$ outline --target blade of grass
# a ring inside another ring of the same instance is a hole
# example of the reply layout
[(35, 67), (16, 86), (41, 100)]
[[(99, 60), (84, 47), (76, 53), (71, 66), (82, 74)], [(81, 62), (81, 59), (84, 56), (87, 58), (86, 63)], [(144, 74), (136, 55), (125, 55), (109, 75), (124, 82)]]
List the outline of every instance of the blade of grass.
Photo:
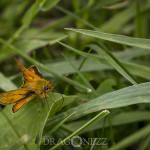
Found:
[(36, 15), (40, 9), (39, 10), (40, 6), (43, 6), (46, 1), (47, 0), (41, 0), (43, 1), (39, 0), (36, 0), (36, 1), (28, 10), (25, 14), (22, 21), (23, 23), (22, 25), (12, 36), (5, 44), (3, 47), (4, 48), (5, 48), (11, 44), (14, 40), (18, 38), (23, 31), (28, 28), (31, 23), (33, 19)]
[[(124, 112), (117, 114), (111, 115), (111, 125), (115, 127), (116, 126), (117, 128), (117, 126), (133, 124), (139, 122), (146, 121), (150, 121), (150, 112), (148, 111), (126, 111), (128, 112)], [(76, 120), (71, 122), (64, 125), (63, 124), (64, 128), (66, 128), (70, 129), (70, 132), (72, 132), (76, 131), (79, 126), (81, 126), (86, 123), (89, 119), (84, 119), (86, 120)], [(103, 128), (103, 122), (99, 121), (95, 124), (96, 125), (86, 128), (83, 132), (83, 133), (90, 132)], [(109, 127), (110, 125), (108, 118), (105, 122), (105, 128)]]
[(149, 91), (150, 87), (150, 82), (146, 82), (148, 83), (144, 83), (136, 85), (135, 85), (125, 88), (115, 91), (108, 93), (91, 100), (86, 103), (82, 104), (67, 111), (56, 116), (51, 120), (48, 121), (47, 125), (53, 124), (61, 119), (62, 119), (67, 115), (75, 111), (76, 113), (69, 119), (76, 119), (78, 118), (94, 112), (96, 112), (105, 109), (111, 109), (123, 107), (135, 104), (144, 103), (150, 103), (150, 95)]
[(135, 38), (127, 36), (114, 34), (111, 34), (98, 31), (89, 30), (81, 29), (66, 28), (64, 29), (80, 33), (86, 35), (100, 39), (101, 39), (113, 42), (120, 44), (124, 44), (129, 46), (133, 46), (148, 49), (146, 50), (150, 50), (150, 41), (149, 39), (139, 38)]
[[(129, 21), (134, 19), (136, 16), (136, 11), (133, 11), (135, 8), (136, 3), (132, 3), (131, 6), (129, 3), (128, 7), (125, 8), (127, 9), (122, 9), (120, 12), (115, 14), (106, 21), (99, 27), (102, 30), (100, 31), (111, 33), (116, 33), (122, 30), (122, 27), (126, 25)], [(140, 5), (141, 9), (142, 14), (143, 13), (148, 10), (149, 10), (150, 7), (148, 3), (150, 2), (145, 2), (147, 3), (142, 3), (142, 5)]]
[(64, 54), (62, 54), (64, 57), (71, 65), (75, 70), (77, 74), (78, 74), (81, 79), (89, 89), (92, 89), (92, 91), (95, 95), (96, 97), (96, 93), (94, 88), (93, 87), (87, 80), (83, 75), (74, 65)]
[(58, 43), (70, 50), (80, 55), (86, 57), (90, 57), (99, 58), (101, 57), (96, 55), (83, 52), (80, 51), (75, 49), (75, 48), (72, 47), (59, 41), (57, 41)]
[[(78, 69), (81, 70), (81, 69), (85, 63), (87, 59), (88, 58), (84, 58), (80, 65)], [(91, 48), (88, 52), (88, 55), (92, 50)]]
[[(120, 61), (132, 74), (148, 79), (150, 79), (149, 73), (150, 75), (150, 69), (148, 67), (136, 64), (130, 62), (122, 61), (120, 59)], [(70, 50), (86, 58), (90, 58), (99, 59), (100, 63), (101, 63), (99, 69), (100, 70), (111, 69), (110, 65), (104, 60), (104, 58), (99, 55), (95, 55), (86, 53), (78, 50), (72, 47), (61, 42), (57, 42), (60, 44)], [(95, 46), (91, 46), (90, 44), (90, 48), (95, 49), (98, 51), (97, 49), (100, 47)], [(102, 63), (104, 66), (101, 67)], [(98, 70), (97, 68), (96, 70)]]
[[(106, 47), (104, 47), (107, 51), (107, 53), (104, 53), (106, 59), (108, 59), (108, 61), (111, 65), (112, 64), (113, 67), (117, 69), (116, 70), (128, 80), (132, 83), (135, 84), (136, 84), (136, 83), (131, 76), (130, 74), (129, 76), (129, 72), (128, 74), (126, 70), (120, 63), (117, 62), (119, 62), (113, 55), (112, 57), (112, 53), (111, 55), (110, 52), (109, 53)], [(105, 59), (100, 56), (89, 54), (82, 52), (79, 51), (61, 42), (57, 42), (60, 44), (73, 51), (74, 52), (79, 54), (85, 57), (91, 56), (97, 58), (101, 58), (102, 61), (102, 58), (104, 62), (104, 60)], [(99, 52), (101, 50), (97, 49), (95, 49)], [(107, 55), (105, 54), (109, 54), (109, 55)]]
[(135, 32), (135, 36), (138, 37), (142, 37), (142, 17), (141, 6), (140, 1), (137, 1), (136, 6), (136, 11), (135, 24), (135, 28), (136, 28)]
[(72, 18), (73, 18), (81, 22), (85, 25), (87, 25), (87, 26), (92, 28), (93, 29), (98, 30), (98, 28), (96, 28), (96, 27), (85, 20), (82, 19), (84, 18), (80, 18), (77, 14), (75, 14), (62, 7), (58, 6), (56, 6), (57, 9), (62, 12), (66, 14)]
[(123, 149), (127, 147), (133, 143), (137, 141), (143, 137), (149, 134), (150, 134), (150, 125), (147, 125), (147, 126), (138, 131), (137, 131), (133, 134), (124, 139), (120, 142), (114, 146), (108, 149), (109, 150), (118, 150), (116, 149), (120, 150), (118, 149)]
[(101, 45), (102, 49), (99, 48), (97, 52), (100, 54), (102, 53), (99, 51), (102, 51), (104, 55), (104, 58), (106, 58), (107, 62), (111, 65), (123, 76), (130, 82), (133, 84), (137, 84), (133, 77), (132, 76), (129, 72), (120, 62), (109, 50), (104, 44), (100, 39), (100, 47)]
[(146, 138), (145, 137), (139, 146), (139, 150), (146, 150), (146, 148), (150, 146), (150, 135), (147, 135)]
[[(95, 60), (92, 58), (88, 58), (86, 62), (82, 68), (81, 71), (84, 72), (102, 71), (108, 70), (112, 70), (113, 68), (108, 64), (100, 60)], [(150, 80), (150, 75), (149, 77), (150, 72), (150, 68), (148, 67), (136, 64), (123, 61), (120, 62), (134, 75), (145, 79)], [(70, 73), (74, 74), (76, 73), (75, 71), (68, 62), (64, 61), (61, 61), (54, 64), (46, 64), (48, 67), (54, 70), (60, 74), (66, 74)], [(78, 60), (73, 59), (72, 61), (76, 67), (80, 65), (81, 61), (80, 59)], [(51, 76), (51, 75), (46, 72), (43, 70), (42, 69), (43, 74), (48, 77)], [(58, 69), (60, 68), (63, 68), (63, 70)], [(13, 79), (11, 78), (10, 78), (11, 80)]]
[(50, 150), (53, 150), (57, 148), (63, 144), (65, 142), (69, 140), (73, 137), (81, 133), (84, 129), (93, 124), (99, 120), (103, 118), (109, 114), (109, 111), (107, 110), (105, 110), (101, 112), (89, 121), (81, 127), (75, 132), (70, 135), (63, 140), (59, 143), (51, 148)]
[[(34, 4), (30, 7), (24, 15), (22, 21), (22, 25), (11, 37), (5, 44), (3, 47), (4, 48), (8, 47), (11, 43), (19, 37), (23, 31), (24, 31), (29, 27), (32, 22), (34, 18), (38, 13), (40, 10), (41, 12), (42, 7), (44, 7), (44, 6), (47, 1), (48, 0), (36, 0)], [(59, 0), (56, 1), (58, 2), (54, 1), (51, 0), (51, 3), (49, 0), (49, 6), (48, 8), (50, 9), (54, 7), (59, 1)]]
[[(70, 118), (75, 112), (72, 113), (61, 121), (60, 123), (55, 126), (47, 133), (46, 132), (46, 136), (45, 134), (44, 137), (52, 135), (56, 130)], [(43, 143), (43, 142), (42, 141), (42, 143)]]

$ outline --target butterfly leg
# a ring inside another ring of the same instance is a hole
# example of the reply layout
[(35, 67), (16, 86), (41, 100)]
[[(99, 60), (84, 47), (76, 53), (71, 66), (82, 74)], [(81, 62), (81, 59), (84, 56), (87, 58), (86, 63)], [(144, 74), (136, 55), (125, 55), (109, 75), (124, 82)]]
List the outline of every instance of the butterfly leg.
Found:
[(41, 98), (40, 100), (42, 109), (44, 106), (44, 104)]

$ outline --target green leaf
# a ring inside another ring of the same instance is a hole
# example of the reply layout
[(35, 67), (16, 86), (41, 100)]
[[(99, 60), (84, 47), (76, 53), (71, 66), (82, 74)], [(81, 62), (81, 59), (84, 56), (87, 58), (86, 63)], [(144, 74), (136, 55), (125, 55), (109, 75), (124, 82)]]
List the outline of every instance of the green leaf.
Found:
[[(110, 18), (110, 19), (106, 21), (100, 26), (100, 30), (104, 32), (115, 33), (116, 33), (122, 30), (125, 30), (126, 26), (130, 20), (133, 20), (136, 16), (136, 11), (133, 11), (135, 8), (136, 3), (131, 3), (131, 6), (129, 3), (128, 7), (125, 8), (127, 9), (122, 9), (120, 12), (115, 14), (111, 17)], [(149, 2), (145, 1), (146, 2), (142, 4), (141, 7), (141, 12), (143, 12), (147, 10), (149, 10), (150, 7)], [(129, 1), (125, 1), (128, 3), (128, 2), (130, 3)]]
[(68, 116), (55, 126), (51, 129), (50, 129), (48, 133), (45, 133), (47, 134), (43, 136), (46, 137), (47, 137), (53, 134), (53, 132), (54, 132), (63, 124), (76, 112), (74, 112)]
[(68, 30), (76, 32), (89, 36), (96, 38), (97, 38), (113, 42), (121, 44), (125, 44), (125, 45), (138, 47), (148, 49), (146, 50), (150, 50), (150, 41), (149, 39), (139, 38), (135, 38), (127, 36), (114, 34), (104, 33), (104, 32), (89, 30), (81, 29), (65, 28)]
[[(9, 105), (0, 112), (0, 134), (1, 132), (0, 141), (0, 148), (2, 149), (6, 149), (13, 150), (14, 148), (19, 149), (23, 148), (30, 149), (32, 145), (32, 149), (39, 149), (39, 145), (35, 144), (35, 140), (36, 136), (40, 133), (41, 136), (46, 123), (49, 116), (51, 118), (58, 110), (62, 104), (63, 99), (65, 101), (64, 102), (68, 101), (69, 97), (63, 96), (63, 98), (60, 94), (54, 93), (50, 93), (48, 99), (46, 100), (41, 100), (38, 98), (35, 99), (26, 104), (26, 105), (17, 112), (13, 114), (11, 110), (11, 106)], [(38, 143), (40, 144), (42, 136), (41, 138), (39, 135)], [(76, 99), (78, 97), (73, 96), (72, 100), (71, 101)], [(62, 105), (65, 105), (69, 102), (66, 103)]]
[(150, 95), (149, 91), (150, 87), (150, 82), (146, 82), (148, 83), (144, 83), (136, 85), (135, 85), (125, 88), (112, 92), (105, 94), (94, 99), (89, 101), (89, 102), (83, 104), (71, 109), (66, 112), (54, 117), (52, 120), (49, 120), (49, 124), (57, 122), (60, 119), (62, 119), (67, 115), (75, 111), (76, 113), (69, 119), (76, 119), (91, 113), (99, 111), (105, 109), (110, 109), (123, 107), (135, 104), (142, 103), (150, 103)]
[(96, 90), (96, 91), (99, 95), (99, 96), (109, 92), (114, 91), (113, 86), (117, 85), (116, 84), (116, 81), (115, 80), (110, 78), (111, 79), (107, 79), (102, 82)]
[(24, 26), (28, 27), (31, 23), (33, 19), (43, 6), (45, 4), (46, 0), (36, 0), (36, 1), (28, 10), (24, 16), (22, 20), (23, 24), (23, 26)]
[[(65, 38), (65, 34), (63, 34), (50, 31), (52, 30), (46, 31), (43, 29), (39, 29), (33, 28), (28, 30), (21, 35), (20, 38), (15, 41), (14, 45), (21, 51), (25, 53), (28, 53), (38, 48), (44, 47), (45, 46), (49, 44), (53, 45), (54, 44), (55, 44), (57, 40), (63, 40), (61, 39)], [(7, 47), (0, 51), (0, 61), (1, 61), (17, 53), (11, 48), (7, 48)]]
[(16, 85), (11, 82), (11, 80), (10, 80), (6, 77), (0, 72), (0, 88), (4, 90), (5, 91), (9, 91), (17, 88)]
[(103, 48), (98, 47), (100, 48), (96, 49), (97, 52), (100, 56), (102, 52), (102, 54), (105, 60), (112, 66), (124, 77), (130, 82), (133, 84), (137, 84), (136, 82), (130, 73), (120, 62), (110, 51), (104, 44), (101, 40), (100, 42), (100, 46)]
[[(133, 111), (135, 112), (128, 111), (130, 112), (125, 112), (121, 113), (121, 111), (119, 114), (111, 115), (111, 124), (113, 126), (118, 126), (128, 124), (135, 123), (143, 121), (149, 121), (150, 119), (150, 112), (148, 111)], [(67, 128), (71, 129), (72, 132), (74, 132), (81, 126), (87, 122), (88, 121), (87, 119), (85, 120), (74, 121), (65, 125), (63, 125)], [(85, 129), (83, 132), (88, 132), (99, 129), (104, 127), (103, 121), (99, 121), (93, 126), (91, 126)], [(106, 119), (105, 122), (105, 127), (109, 127), (110, 125), (110, 120), (108, 119)]]
[(132, 144), (139, 141), (140, 139), (145, 137), (145, 136), (149, 135), (150, 131), (150, 125), (148, 125), (144, 127), (138, 131), (137, 131), (134, 133), (133, 133), (129, 136), (125, 138), (121, 141), (116, 144), (107, 150), (114, 150), (125, 149), (125, 148), (130, 146)]
[[(71, 51), (73, 51), (75, 53), (87, 58), (87, 57), (92, 59), (91, 60), (89, 59), (84, 65), (81, 71), (91, 71), (96, 70), (100, 71), (101, 70), (105, 70), (112, 69), (112, 67), (108, 65), (108, 63), (104, 60), (103, 56), (93, 54), (89, 54), (78, 50), (70, 46), (60, 42), (57, 43), (59, 43)], [(120, 59), (120, 61), (129, 71), (135, 75), (148, 79), (150, 79), (149, 73), (150, 75), (150, 71), (149, 67), (144, 66), (136, 64), (130, 62), (122, 61)], [(136, 51), (133, 53), (129, 53), (127, 54), (125, 53), (115, 55), (119, 58), (127, 60), (127, 58), (128, 54), (132, 54), (131, 55), (131, 59), (132, 58), (145, 54), (143, 55), (147, 54), (148, 55), (150, 53), (144, 53), (146, 52), (142, 50), (144, 49), (138, 49), (144, 52), (142, 53), (136, 52)], [(68, 74), (71, 69), (71, 73), (72, 72), (75, 72), (73, 68), (72, 70), (69, 65), (68, 67), (67, 65), (69, 64), (63, 64), (63, 66), (62, 67), (60, 63), (58, 63), (59, 67), (64, 68), (63, 71), (58, 70), (57, 67), (58, 69), (57, 62), (56, 65), (54, 64), (55, 65), (54, 70), (57, 69), (57, 72), (61, 72), (61, 73), (66, 71)], [(99, 48), (95, 45), (90, 45), (90, 48), (96, 49)], [(51, 65), (51, 68), (53, 68), (53, 65)], [(77, 63), (77, 61), (73, 63)], [(133, 51), (132, 48), (131, 50)], [(133, 54), (136, 53), (135, 55)], [(94, 60), (94, 65), (93, 63)], [(129, 58), (130, 60), (130, 57)]]
[(46, 10), (44, 11), (49, 10), (58, 4), (60, 0), (54, 0), (56, 1), (52, 0), (47, 0), (43, 7), (44, 10)]

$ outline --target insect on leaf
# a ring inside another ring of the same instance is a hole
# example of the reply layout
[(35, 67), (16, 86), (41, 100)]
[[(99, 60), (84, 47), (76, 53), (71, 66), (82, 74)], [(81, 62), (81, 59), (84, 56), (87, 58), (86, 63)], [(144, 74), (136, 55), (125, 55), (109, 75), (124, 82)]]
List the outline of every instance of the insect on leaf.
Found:
[(44, 98), (48, 97), (48, 92), (53, 90), (53, 83), (50, 81), (45, 80), (43, 76), (40, 72), (38, 68), (37, 67), (33, 65), (34, 66), (29, 67), (29, 69), (25, 68), (15, 57), (15, 60), (19, 68), (23, 75), (24, 81), (24, 82), (20, 89), (9, 91), (5, 93), (0, 93), (0, 103), (5, 104), (10, 104), (14, 103), (16, 104), (12, 107), (12, 111), (15, 112), (17, 111), (27, 103), (31, 100), (37, 96), (41, 96), (43, 98), (44, 96)]

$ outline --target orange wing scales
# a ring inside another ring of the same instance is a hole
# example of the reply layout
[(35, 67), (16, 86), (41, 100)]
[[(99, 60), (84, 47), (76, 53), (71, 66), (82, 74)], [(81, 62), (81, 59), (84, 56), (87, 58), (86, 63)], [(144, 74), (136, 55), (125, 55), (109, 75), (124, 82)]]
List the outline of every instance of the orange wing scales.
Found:
[(31, 72), (27, 69), (21, 64), (19, 62), (16, 58), (15, 60), (19, 68), (23, 74), (25, 80), (33, 80), (34, 78), (34, 77)]
[(18, 90), (8, 91), (10, 92), (0, 94), (0, 103), (5, 104), (9, 104), (16, 103), (13, 107), (12, 109), (14, 113), (15, 112), (18, 110), (25, 104), (31, 100), (35, 97), (36, 97), (36, 95), (34, 91), (31, 91), (19, 89)]
[(25, 89), (20, 89), (16, 90), (10, 91), (6, 93), (1, 93), (0, 96), (0, 103), (5, 104), (10, 104), (15, 103), (22, 100), (27, 99), (25, 98), (29, 97), (33, 95), (36, 95), (34, 91), (30, 91)]
[(24, 100), (19, 100), (12, 108), (13, 113), (14, 113), (20, 109), (22, 107), (28, 102), (33, 99), (36, 95), (34, 95), (36, 94), (32, 95), (23, 99)]
[(44, 78), (40, 71), (39, 70), (36, 66), (31, 66), (28, 70), (34, 74), (38, 76), (35, 78), (42, 78), (43, 79)]

